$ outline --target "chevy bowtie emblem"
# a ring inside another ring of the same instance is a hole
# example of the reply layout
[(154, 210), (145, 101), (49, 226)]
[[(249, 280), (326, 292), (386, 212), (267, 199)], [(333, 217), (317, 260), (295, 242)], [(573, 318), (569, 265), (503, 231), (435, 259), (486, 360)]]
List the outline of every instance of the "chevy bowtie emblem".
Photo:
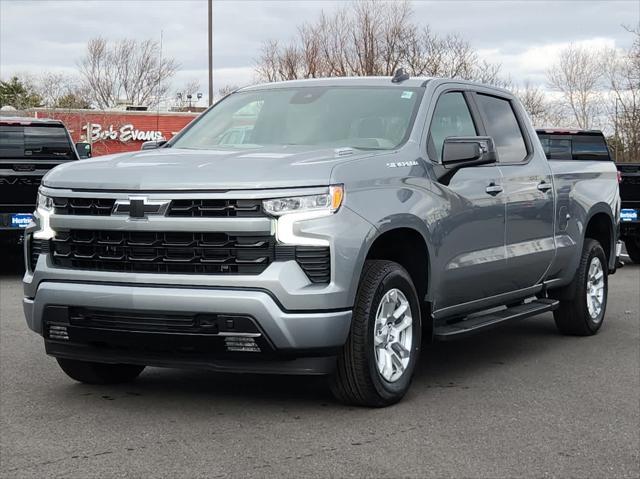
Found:
[(168, 208), (170, 201), (160, 200), (149, 200), (145, 197), (131, 197), (127, 200), (117, 200), (114, 206), (113, 215), (127, 215), (132, 219), (143, 219), (150, 215), (164, 215)]

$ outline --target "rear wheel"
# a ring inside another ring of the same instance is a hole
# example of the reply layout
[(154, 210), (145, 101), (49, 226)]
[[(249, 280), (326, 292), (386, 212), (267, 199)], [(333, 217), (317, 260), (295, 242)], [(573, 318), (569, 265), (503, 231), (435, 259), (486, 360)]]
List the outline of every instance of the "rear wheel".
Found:
[(577, 272), (571, 284), (567, 286), (571, 294), (566, 296), (573, 298), (561, 300), (559, 308), (553, 313), (557, 327), (563, 334), (580, 335), (584, 336), (596, 334), (602, 324), (606, 310), (608, 290), (608, 265), (605, 253), (598, 241), (588, 238), (584, 242), (582, 255)]
[(122, 364), (111, 364), (91, 362), (61, 358), (56, 358), (60, 367), (68, 376), (77, 381), (89, 384), (113, 384), (127, 382), (134, 380), (143, 370), (145, 366)]
[(331, 380), (331, 387), (335, 396), (344, 403), (375, 407), (383, 407), (399, 401), (409, 388), (420, 350), (421, 331), (420, 310), (417, 293), (408, 272), (394, 261), (366, 261), (362, 275), (355, 305), (349, 337), (339, 356), (337, 369)]
[(640, 237), (633, 237), (625, 240), (625, 246), (628, 254), (632, 262), (637, 263), (635, 264), (640, 264)]

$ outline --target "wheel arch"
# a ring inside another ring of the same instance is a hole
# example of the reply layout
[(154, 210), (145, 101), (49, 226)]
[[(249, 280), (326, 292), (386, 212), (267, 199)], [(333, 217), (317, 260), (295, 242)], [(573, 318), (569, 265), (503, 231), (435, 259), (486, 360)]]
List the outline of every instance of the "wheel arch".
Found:
[(605, 203), (600, 203), (595, 205), (589, 212), (585, 219), (584, 228), (581, 238), (580, 252), (582, 249), (586, 238), (594, 239), (600, 243), (606, 255), (609, 269), (611, 270), (615, 269), (616, 231), (614, 216), (609, 205)]
[(375, 235), (371, 236), (363, 249), (362, 261), (358, 273), (359, 278), (366, 260), (375, 259), (382, 259), (396, 262), (405, 268), (411, 277), (420, 301), (423, 324), (423, 331), (431, 331), (431, 306), (430, 302), (432, 285), (431, 279), (432, 267), (431, 249), (428, 240), (428, 232), (423, 222), (415, 218), (400, 222), (395, 221), (377, 230)]

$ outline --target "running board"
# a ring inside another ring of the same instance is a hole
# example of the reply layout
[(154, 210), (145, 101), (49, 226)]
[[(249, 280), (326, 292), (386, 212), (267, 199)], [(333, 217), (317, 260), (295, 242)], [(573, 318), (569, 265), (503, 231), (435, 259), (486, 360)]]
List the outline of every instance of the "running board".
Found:
[(559, 300), (543, 298), (526, 303), (514, 306), (484, 315), (478, 316), (448, 324), (444, 324), (436, 327), (434, 333), (434, 338), (441, 341), (448, 341), (461, 338), (482, 331), (490, 329), (508, 321), (523, 319), (546, 312), (555, 310), (559, 305)]

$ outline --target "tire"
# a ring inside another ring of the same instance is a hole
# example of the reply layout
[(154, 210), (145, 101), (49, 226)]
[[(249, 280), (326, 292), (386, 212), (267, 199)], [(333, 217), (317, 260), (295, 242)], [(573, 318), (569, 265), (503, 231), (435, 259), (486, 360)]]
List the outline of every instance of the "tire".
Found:
[[(349, 336), (338, 358), (336, 371), (330, 380), (331, 390), (337, 399), (348, 404), (373, 407), (384, 407), (398, 402), (408, 390), (419, 355), (421, 344), (421, 325), (420, 304), (414, 285), (407, 271), (398, 264), (390, 261), (375, 260), (365, 262), (356, 298)], [(391, 319), (393, 313), (398, 315), (398, 319)], [(392, 314), (384, 314), (393, 310)]]
[[(583, 249), (578, 269), (572, 282), (566, 287), (571, 294), (559, 296), (572, 299), (561, 299), (559, 308), (554, 313), (555, 322), (560, 332), (569, 335), (587, 336), (596, 334), (602, 325), (606, 311), (608, 288), (608, 265), (605, 253), (598, 241), (589, 238), (585, 238)], [(590, 306), (587, 294), (589, 283), (593, 286), (592, 292), (602, 289), (602, 295), (599, 306), (593, 301)], [(594, 279), (597, 275), (597, 268), (598, 262), (601, 268), (601, 282)]]
[(144, 370), (145, 366), (122, 364), (111, 364), (91, 362), (60, 358), (56, 358), (61, 369), (71, 378), (79, 382), (90, 384), (114, 384), (128, 382), (134, 380)]
[(625, 239), (625, 246), (628, 254), (630, 258), (633, 263), (640, 264), (640, 237), (633, 237)]

